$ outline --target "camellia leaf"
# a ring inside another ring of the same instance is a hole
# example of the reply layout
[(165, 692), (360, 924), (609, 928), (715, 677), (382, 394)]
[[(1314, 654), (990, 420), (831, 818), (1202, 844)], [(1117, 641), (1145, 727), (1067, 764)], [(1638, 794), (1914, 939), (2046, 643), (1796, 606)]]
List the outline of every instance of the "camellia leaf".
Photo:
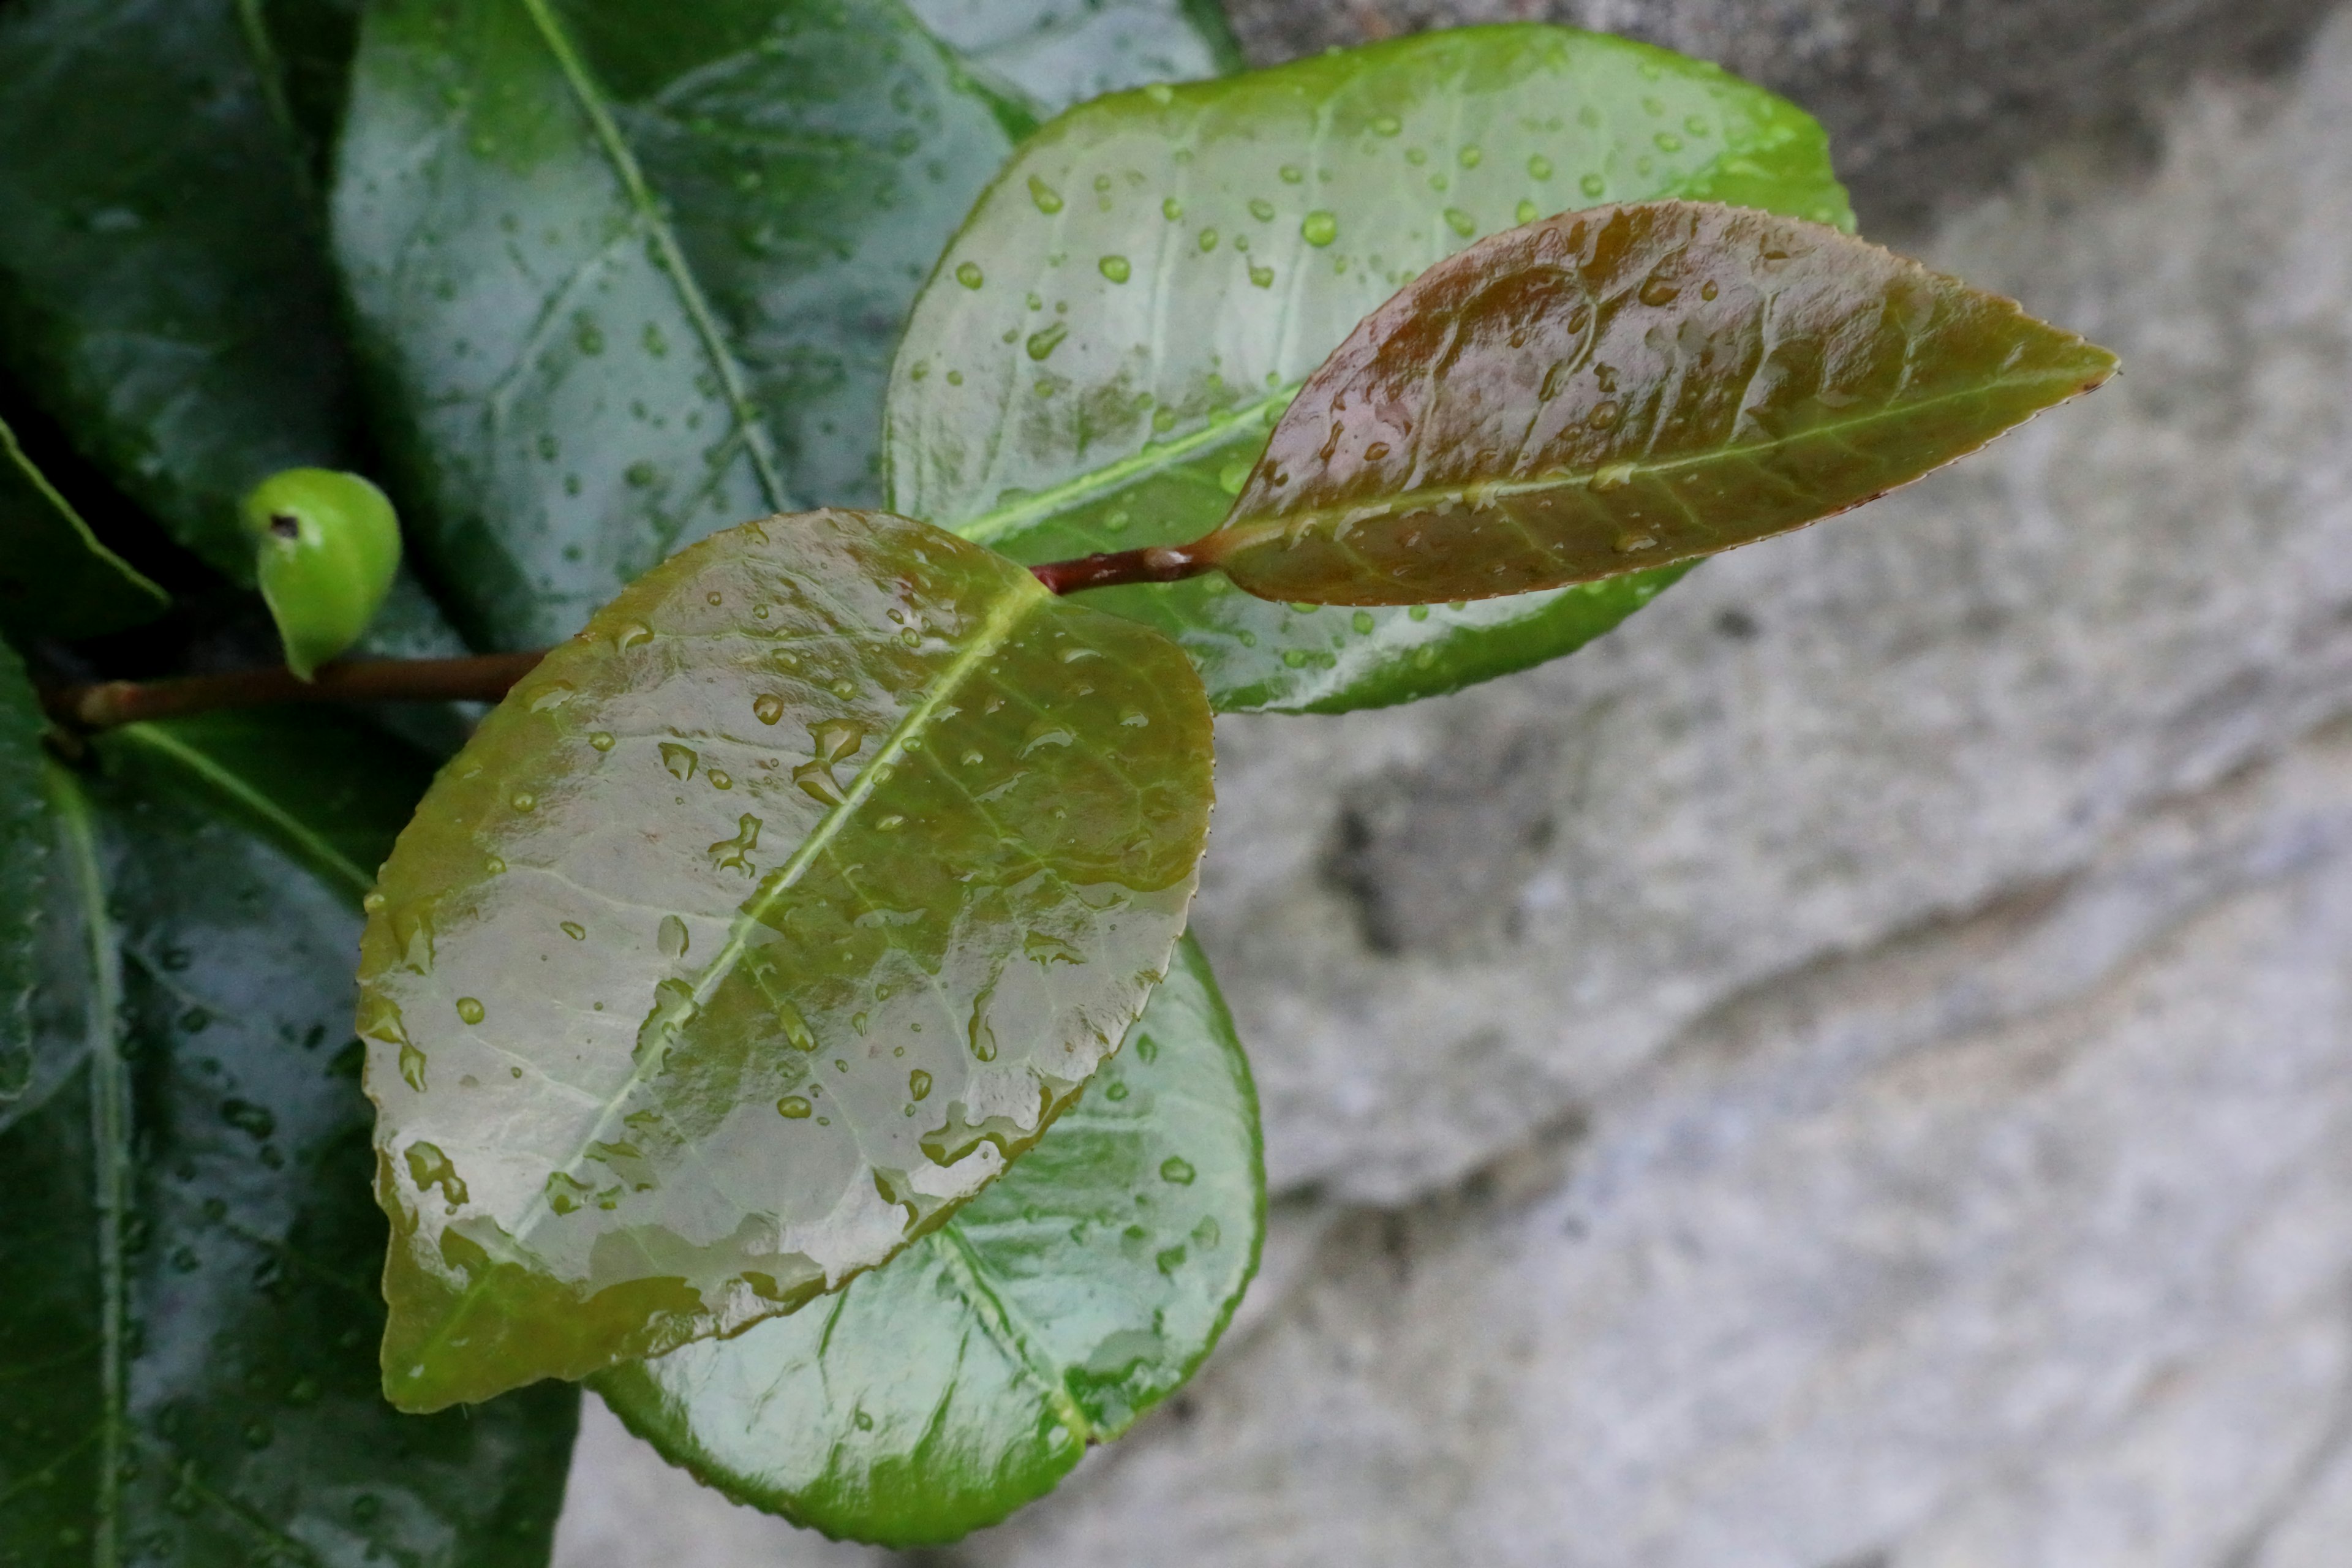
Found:
[(153, 618), (169, 605), (164, 592), (101, 543), (74, 510), (26, 456), (7, 425), (0, 421), (0, 623), (24, 633), (73, 639), (123, 629)]
[[(0, 355), (82, 452), (182, 542), (236, 582), (251, 583), (254, 563), (237, 523), (236, 500), (268, 473), (306, 464), (349, 468), (355, 413), (317, 202), (304, 168), (313, 147), (296, 113), (324, 91), (307, 23), (299, 48), (277, 40), (272, 25), (288, 12), (333, 20), (331, 0), (266, 5), (256, 0), (25, 0), (0, 11)], [(285, 74), (296, 61), (310, 65), (293, 99)]]
[(52, 833), (47, 816), (41, 736), (46, 719), (22, 664), (13, 649), (0, 642), (0, 1117), (32, 1087), (34, 1059), (30, 1005), (40, 957), (39, 926), (49, 879)]
[(636, 1433), (725, 1494), (838, 1537), (903, 1546), (951, 1541), (1052, 1489), (1093, 1442), (1111, 1440), (1189, 1377), (1222, 1332), (1255, 1269), (1265, 1218), (1256, 1106), (1245, 1060), (1202, 956), (1188, 938), (1119, 1054), (1034, 1151), (940, 1229), (819, 1308), (599, 1374), (593, 1384)]
[(459, 1415), (419, 1419), (396, 1414), (381, 1397), (371, 1344), (383, 1310), (373, 1288), (386, 1229), (367, 1193), (371, 1159), (347, 966), (366, 871), (425, 778), (424, 761), (354, 721), (257, 714), (124, 729), (99, 739), (97, 774), (50, 773), (58, 841), (37, 1027), (62, 1068), (0, 1116), (0, 1163), (12, 1186), (0, 1217), (0, 1376), (8, 1391), (0, 1454), (8, 1561), (32, 1568), (146, 1561), (191, 1565), (381, 1561), (449, 1568), (544, 1564), (563, 1484), (577, 1404), (571, 1389), (551, 1385)]
[(944, 1218), (1045, 1131), (1132, 1023), (1182, 927), (1210, 807), (1210, 712), (1182, 653), (1150, 630), (1052, 596), (1018, 565), (929, 526), (883, 514), (829, 511), (746, 524), (678, 554), (631, 586), (516, 687), (436, 782), (384, 869), (363, 943), (362, 1033), (369, 1038), (384, 1204), (398, 1237), (386, 1273), (385, 1386), (403, 1407), (430, 1409), (551, 1375), (575, 1377), (790, 1310), (888, 1257)]
[(391, 0), (367, 13), (339, 162), (334, 228), (412, 534), (477, 642), (524, 648), (570, 635), (593, 608), (678, 545), (754, 515), (873, 495), (876, 431), (888, 353), (906, 307), (948, 233), (1029, 120), (967, 79), (896, 0)]
[(1217, 0), (908, 0), (917, 17), (976, 67), (1006, 81), (1048, 114), (1105, 93), (1150, 83), (1203, 79), (1239, 70), (1245, 64)]
[(1423, 274), (1364, 322), (1290, 405), (1223, 525), (1184, 552), (1265, 598), (1360, 605), (1482, 597), (1594, 581), (1642, 562), (1687, 560), (1773, 535), (1867, 500), (1969, 451), (2042, 409), (2096, 387), (2115, 372), (2115, 356), (2001, 300), (1825, 226), (1713, 205), (1665, 203), (1566, 215), (1491, 238)]
[[(1525, 24), (1420, 35), (1223, 80), (1121, 94), (1071, 111), (1039, 132), (982, 197), (918, 302), (892, 374), (886, 447), (891, 504), (1032, 563), (1194, 540), (1223, 518), (1282, 409), (1320, 362), (1402, 283), (1480, 237), (1569, 207), (1672, 196), (1719, 200), (1850, 225), (1819, 126), (1795, 108), (1712, 67), (1626, 40)], [(1192, 653), (1220, 710), (1340, 710), (1426, 696), (1561, 655), (1614, 626), (1673, 579), (1672, 569), (1538, 599), (1352, 614), (1283, 607), (1233, 593), (1223, 579), (1097, 592), (1089, 601), (1165, 629)]]

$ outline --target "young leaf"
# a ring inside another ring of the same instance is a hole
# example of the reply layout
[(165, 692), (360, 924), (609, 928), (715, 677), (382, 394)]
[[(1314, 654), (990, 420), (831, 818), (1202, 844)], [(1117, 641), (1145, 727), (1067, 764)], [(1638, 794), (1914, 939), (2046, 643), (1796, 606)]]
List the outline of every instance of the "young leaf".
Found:
[(909, 0), (909, 6), (920, 21), (977, 68), (1006, 81), (1049, 114), (1105, 93), (1149, 83), (1202, 79), (1240, 70), (1244, 61), (1217, 0)]
[(528, 648), (570, 635), (594, 608), (677, 546), (751, 516), (870, 496), (884, 369), (903, 310), (952, 225), (1028, 121), (970, 83), (896, 0), (393, 0), (370, 10), (362, 35), (334, 201), (336, 247), (361, 325), (413, 539), (449, 588), (461, 625), (480, 644)]
[(1202, 953), (1188, 938), (1118, 1057), (1036, 1148), (940, 1230), (822, 1307), (598, 1374), (593, 1384), (637, 1435), (727, 1495), (837, 1537), (902, 1546), (946, 1542), (996, 1521), (1055, 1486), (1092, 1443), (1111, 1440), (1189, 1377), (1220, 1336), (1255, 1268), (1265, 1217), (1257, 1113), (1246, 1063)]
[[(442, 1568), (535, 1568), (545, 1563), (577, 1410), (569, 1388), (538, 1389), (461, 1416), (406, 1418), (383, 1402), (370, 1346), (382, 1311), (373, 1287), (386, 1232), (366, 1192), (372, 1161), (350, 1027), (349, 959), (363, 873), (334, 849), (317, 802), (392, 801), (422, 781), (420, 760), (348, 721), (247, 715), (195, 725), (133, 726), (100, 739), (99, 776), (51, 773), (58, 834), (50, 951), (36, 1018), (64, 1068), (0, 1117), (0, 1167), (10, 1173), (9, 1203), (0, 1209), (0, 1368), (10, 1419), (0, 1423), (0, 1480), (11, 1556), (26, 1564), (399, 1562)], [(383, 845), (406, 802), (391, 812), (331, 824), (333, 836)]]
[[(982, 197), (918, 301), (891, 377), (886, 452), (892, 505), (1032, 563), (1196, 539), (1223, 518), (1282, 409), (1323, 358), (1402, 283), (1478, 237), (1565, 208), (1672, 196), (1728, 201), (1843, 225), (1851, 221), (1818, 125), (1793, 107), (1704, 64), (1622, 39), (1524, 24), (1430, 33), (1213, 82), (1128, 93), (1072, 110), (1037, 134)], [(1443, 691), (1563, 654), (1609, 628), (1673, 580), (1669, 571), (1567, 594), (1462, 607), (1343, 613), (1292, 610), (1233, 593), (1222, 579), (1099, 592), (1089, 602), (1167, 630), (1194, 657), (1220, 710), (1340, 710)]]
[(303, 170), (310, 148), (290, 112), (282, 70), (300, 55), (273, 40), (271, 20), (292, 7), (216, 0), (156, 5), (121, 0), (25, 0), (0, 11), (0, 355), (84, 452), (177, 539), (236, 582), (252, 582), (253, 557), (237, 524), (236, 499), (269, 472), (310, 462), (348, 468), (353, 410), (319, 213)]
[(20, 633), (73, 639), (123, 629), (153, 618), (169, 605), (165, 593), (99, 542), (81, 518), (25, 455), (9, 426), (0, 420), (0, 623)]
[(1290, 405), (1223, 526), (1185, 552), (1266, 599), (1366, 605), (1493, 596), (1604, 579), (1638, 563), (1685, 561), (1784, 531), (1874, 498), (1975, 448), (2038, 411), (2096, 387), (2114, 373), (2115, 356), (1999, 299), (1825, 226), (1713, 205), (1665, 203), (1567, 215), (1491, 238), (1425, 273), (1365, 321)]
[(385, 1385), (403, 1407), (430, 1409), (551, 1375), (573, 1377), (790, 1310), (884, 1259), (945, 1217), (1042, 1133), (1132, 1023), (1182, 927), (1210, 807), (1210, 713), (1181, 652), (1150, 630), (1054, 597), (1013, 562), (923, 524), (882, 514), (828, 511), (743, 525), (677, 555), (635, 584), (516, 687), (436, 782), (384, 869), (362, 949), (362, 1009), (386, 1205), (398, 1237), (386, 1276)]
[(40, 917), (47, 891), (51, 832), (47, 815), (40, 737), (46, 720), (20, 658), (5, 643), (0, 643), (0, 1118), (32, 1088), (34, 1060), (29, 1003), (38, 973)]

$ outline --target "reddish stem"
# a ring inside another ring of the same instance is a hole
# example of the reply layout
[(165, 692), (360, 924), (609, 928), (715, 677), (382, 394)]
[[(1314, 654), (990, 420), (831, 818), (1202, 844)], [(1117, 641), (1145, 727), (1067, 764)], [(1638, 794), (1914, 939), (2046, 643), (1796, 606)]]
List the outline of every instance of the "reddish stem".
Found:
[(44, 690), (44, 705), (55, 719), (85, 731), (226, 709), (283, 703), (454, 700), (495, 701), (541, 659), (544, 650), (452, 658), (331, 663), (318, 669), (315, 679), (305, 682), (280, 666), (143, 682), (116, 680)]
[(1171, 583), (1197, 575), (1212, 569), (1210, 563), (1192, 554), (1189, 548), (1151, 546), (1115, 552), (1091, 554), (1078, 559), (1038, 565), (1031, 568), (1033, 574), (1051, 592), (1061, 595), (1086, 589), (1144, 583)]

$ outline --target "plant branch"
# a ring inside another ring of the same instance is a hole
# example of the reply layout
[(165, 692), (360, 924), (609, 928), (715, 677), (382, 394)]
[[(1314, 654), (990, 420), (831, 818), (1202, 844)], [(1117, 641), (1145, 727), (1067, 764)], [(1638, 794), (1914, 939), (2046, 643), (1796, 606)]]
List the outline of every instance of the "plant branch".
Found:
[(1061, 595), (1084, 589), (1146, 583), (1170, 583), (1198, 575), (1212, 569), (1210, 563), (1192, 554), (1189, 547), (1153, 546), (1114, 552), (1092, 554), (1073, 560), (1032, 566), (1032, 574), (1051, 592)]
[(312, 681), (303, 681), (280, 666), (142, 682), (117, 680), (44, 689), (43, 704), (53, 718), (75, 729), (91, 730), (226, 709), (284, 703), (462, 700), (495, 701), (541, 660), (542, 650), (453, 658), (331, 663), (320, 668)]

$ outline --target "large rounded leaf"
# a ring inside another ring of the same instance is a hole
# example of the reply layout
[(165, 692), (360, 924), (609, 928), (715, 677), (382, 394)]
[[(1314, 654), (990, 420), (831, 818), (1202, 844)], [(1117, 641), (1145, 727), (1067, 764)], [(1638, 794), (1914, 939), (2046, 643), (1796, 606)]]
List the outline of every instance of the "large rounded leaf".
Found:
[(1717, 205), (1667, 203), (1566, 215), (1489, 239), (1423, 275), (1362, 323), (1288, 407), (1223, 525), (1188, 552), (1264, 598), (1385, 605), (1506, 595), (1609, 578), (1640, 563), (1685, 561), (1781, 532), (1876, 497), (1971, 450), (2039, 411), (2096, 386), (2115, 372), (2115, 356), (1995, 297), (1825, 226)]
[(0, 1422), (0, 1556), (28, 1568), (89, 1568), (92, 1564), (404, 1563), (421, 1568), (538, 1568), (546, 1562), (577, 1409), (572, 1390), (550, 1385), (458, 1416), (404, 1417), (383, 1400), (373, 1354), (385, 1226), (367, 1195), (371, 1159), (347, 968), (366, 873), (425, 780), (424, 760), (346, 720), (253, 714), (124, 729), (99, 740), (97, 774), (52, 773), (58, 839), (36, 1023), (47, 1071), (15, 1106), (0, 1105), (0, 1165), (10, 1180), (0, 1218), (0, 1375), (8, 1419)]
[(853, 503), (870, 496), (885, 366), (904, 311), (946, 236), (1027, 120), (973, 86), (894, 0), (392, 0), (369, 11), (356, 63), (334, 201), (336, 238), (410, 527), (468, 635), (483, 646), (535, 647), (574, 632), (589, 612), (680, 543), (794, 504)]
[(256, 0), (31, 0), (0, 8), (0, 358), (89, 457), (188, 547), (233, 579), (251, 582), (251, 548), (237, 528), (236, 500), (268, 473), (299, 465), (349, 466), (354, 409), (319, 212), (306, 170), (313, 152), (302, 119), (332, 97), (340, 5), (266, 6)]
[(165, 593), (106, 547), (23, 451), (8, 425), (0, 421), (0, 624), (20, 632), (73, 638), (120, 630), (154, 618), (169, 605)]
[(1188, 938), (1120, 1053), (1044, 1141), (986, 1193), (887, 1268), (860, 1279), (828, 1305), (598, 1375), (593, 1385), (635, 1431), (727, 1495), (840, 1537), (898, 1545), (944, 1542), (996, 1521), (1055, 1485), (1092, 1443), (1113, 1439), (1189, 1376), (1216, 1342), (1255, 1268), (1265, 1214), (1256, 1107), (1246, 1064), (1203, 957)]
[(1210, 713), (1181, 652), (1149, 629), (1053, 597), (1013, 563), (926, 525), (882, 514), (823, 512), (745, 525), (676, 556), (632, 586), (516, 688), (436, 783), (384, 870), (361, 971), (387, 1207), (399, 1238), (387, 1271), (386, 1385), (403, 1405), (427, 1409), (549, 1375), (575, 1376), (789, 1310), (887, 1258), (978, 1190), (1045, 1129), (1132, 1023), (1182, 927), (1210, 807)]
[[(1129, 92), (1072, 110), (1034, 136), (976, 206), (919, 301), (892, 374), (887, 447), (891, 504), (1033, 563), (1195, 539), (1222, 519), (1281, 410), (1325, 356), (1404, 281), (1480, 237), (1570, 207), (1673, 196), (1729, 201), (1843, 225), (1851, 221), (1818, 125), (1790, 105), (1704, 64), (1632, 42), (1530, 24), (1423, 35), (1218, 81)], [(1194, 657), (1220, 709), (1335, 710), (1391, 702), (1450, 689), (1565, 653), (1615, 625), (1672, 579), (1650, 573), (1600, 588), (1501, 604), (1351, 614), (1288, 609), (1233, 593), (1223, 579), (1097, 594), (1092, 602), (1166, 629)]]

